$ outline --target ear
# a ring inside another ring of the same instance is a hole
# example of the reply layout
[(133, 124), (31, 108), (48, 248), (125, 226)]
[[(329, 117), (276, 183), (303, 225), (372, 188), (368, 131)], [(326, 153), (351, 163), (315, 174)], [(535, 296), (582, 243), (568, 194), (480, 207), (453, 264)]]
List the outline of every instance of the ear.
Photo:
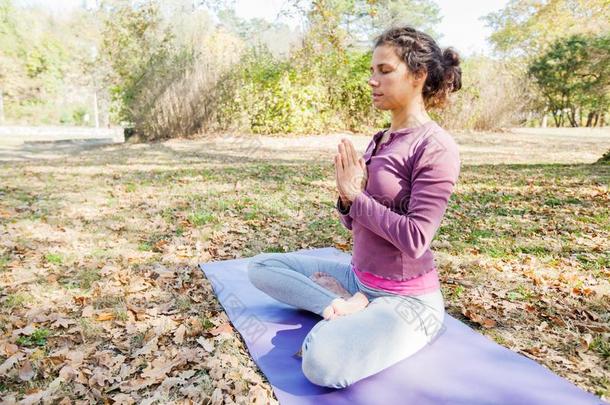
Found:
[(413, 75), (414, 79), (414, 84), (419, 85), (425, 83), (425, 81), (427, 77), (427, 72), (425, 69), (421, 69), (421, 70), (417, 72)]

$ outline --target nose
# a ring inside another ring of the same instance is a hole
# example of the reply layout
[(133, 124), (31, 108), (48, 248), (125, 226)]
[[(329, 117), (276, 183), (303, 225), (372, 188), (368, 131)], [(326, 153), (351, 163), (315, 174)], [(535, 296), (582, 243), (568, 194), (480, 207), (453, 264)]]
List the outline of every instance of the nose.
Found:
[(374, 81), (373, 77), (370, 77), (368, 81), (368, 84), (373, 87), (378, 86), (379, 83), (375, 80)]

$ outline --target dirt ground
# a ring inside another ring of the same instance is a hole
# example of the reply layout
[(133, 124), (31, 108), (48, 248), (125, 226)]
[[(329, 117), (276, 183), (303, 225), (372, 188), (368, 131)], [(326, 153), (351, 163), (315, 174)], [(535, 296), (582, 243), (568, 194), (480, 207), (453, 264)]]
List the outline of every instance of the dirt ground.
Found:
[[(493, 132), (450, 132), (459, 144), (463, 164), (523, 164), (546, 163), (592, 163), (610, 148), (610, 127), (592, 129), (582, 128), (513, 128), (501, 133)], [(234, 156), (241, 151), (244, 156), (259, 158), (274, 155), (281, 151), (283, 158), (331, 159), (341, 138), (351, 139), (358, 151), (363, 153), (372, 135), (346, 134), (316, 135), (304, 137), (280, 137), (249, 135), (224, 135), (192, 140), (176, 139), (146, 146), (167, 148), (176, 152), (194, 152), (198, 150)], [(99, 148), (110, 150), (121, 148), (142, 148), (142, 144), (109, 144), (103, 141), (74, 139), (52, 142), (20, 143), (13, 140), (0, 138), (0, 162), (63, 158), (80, 153), (95, 153)]]

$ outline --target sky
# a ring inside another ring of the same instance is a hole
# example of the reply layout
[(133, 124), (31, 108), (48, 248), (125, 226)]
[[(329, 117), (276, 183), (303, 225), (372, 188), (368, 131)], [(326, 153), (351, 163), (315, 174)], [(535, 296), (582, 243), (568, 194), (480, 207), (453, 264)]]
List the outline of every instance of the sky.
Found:
[[(504, 8), (509, 0), (433, 0), (439, 7), (443, 18), (437, 29), (443, 36), (438, 42), (442, 48), (449, 46), (455, 47), (461, 55), (468, 56), (476, 53), (491, 54), (491, 48), (487, 40), (491, 34), (491, 30), (485, 26), (484, 22), (479, 20), (479, 17)], [(286, 0), (236, 0), (236, 14), (243, 18), (259, 17), (272, 21), (281, 9)], [(293, 27), (300, 23), (295, 20), (286, 22)]]
[[(476, 53), (491, 54), (491, 48), (487, 40), (492, 31), (478, 18), (491, 12), (500, 10), (507, 4), (509, 0), (431, 0), (439, 5), (443, 19), (437, 29), (443, 36), (439, 41), (440, 47), (454, 46), (462, 56), (468, 56)], [(235, 0), (237, 15), (243, 18), (262, 18), (273, 22), (287, 0)], [(84, 0), (17, 0), (17, 2), (43, 5), (53, 10), (60, 13), (81, 5)], [(296, 19), (290, 20), (284, 19), (288, 25), (294, 28), (301, 23)]]

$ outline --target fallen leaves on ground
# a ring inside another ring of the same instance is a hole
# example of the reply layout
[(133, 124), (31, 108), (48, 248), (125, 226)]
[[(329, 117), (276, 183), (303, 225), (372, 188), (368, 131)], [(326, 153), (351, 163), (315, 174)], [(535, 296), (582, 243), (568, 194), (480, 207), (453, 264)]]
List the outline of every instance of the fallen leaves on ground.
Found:
[[(251, 256), (264, 251), (282, 251), (331, 246), (350, 252), (352, 236), (339, 222), (334, 207), (336, 197), (332, 174), (332, 152), (324, 163), (308, 158), (301, 152), (286, 160), (284, 151), (259, 159), (224, 148), (216, 151), (193, 142), (112, 146), (57, 160), (3, 164), (0, 176), (0, 394), (5, 402), (102, 403), (132, 404), (173, 403), (275, 403), (271, 388), (250, 357), (239, 334), (233, 329), (198, 263)], [(573, 165), (464, 165), (457, 188), (433, 245), (448, 311), (498, 343), (539, 362), (583, 388), (607, 396), (610, 382), (609, 273), (608, 166)], [(501, 134), (504, 143), (510, 134)]]

